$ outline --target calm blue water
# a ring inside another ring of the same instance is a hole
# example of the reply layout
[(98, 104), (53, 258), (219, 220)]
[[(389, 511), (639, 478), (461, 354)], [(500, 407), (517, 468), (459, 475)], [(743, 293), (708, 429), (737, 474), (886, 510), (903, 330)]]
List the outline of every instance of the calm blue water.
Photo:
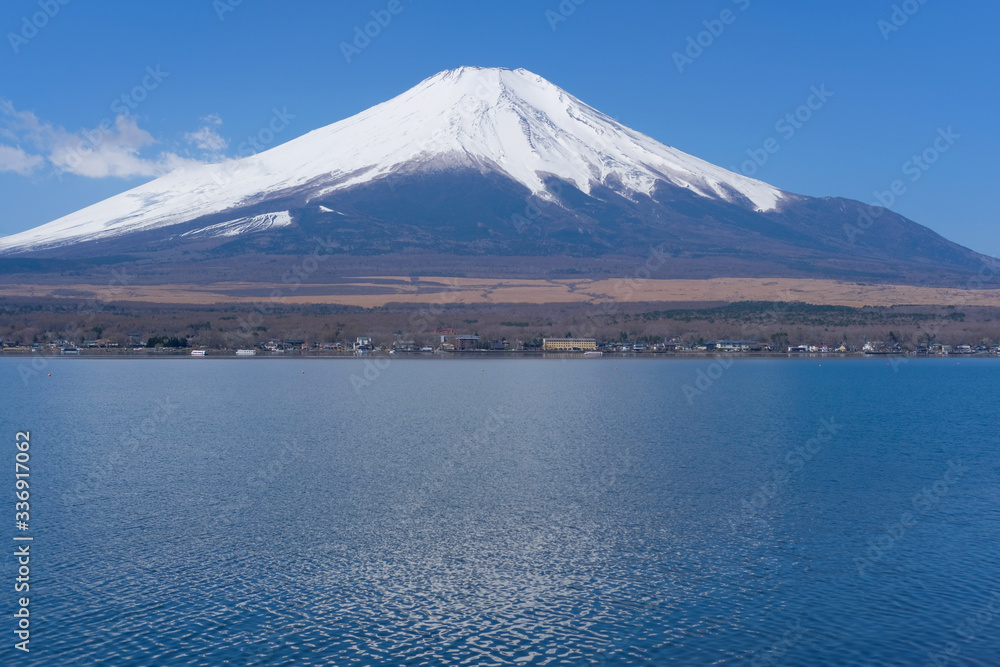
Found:
[[(13, 650), (13, 556), (0, 561), (2, 664), (267, 665), (998, 665), (1000, 659), (1000, 360), (737, 360), (727, 368), (709, 360), (394, 360), (381, 370), (360, 360), (53, 360), (35, 376), (23, 358), (0, 358), (0, 423), (10, 444), (17, 429), (32, 431), (31, 659)], [(8, 546), (13, 544), (13, 444), (2, 448), (6, 505)]]

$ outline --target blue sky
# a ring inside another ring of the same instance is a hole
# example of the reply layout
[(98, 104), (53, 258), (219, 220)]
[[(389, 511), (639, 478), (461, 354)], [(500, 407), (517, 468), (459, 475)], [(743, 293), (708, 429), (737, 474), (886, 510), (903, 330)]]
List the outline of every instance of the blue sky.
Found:
[[(1000, 256), (998, 130), (1000, 42), (995, 35), (1000, 3), (929, 0), (779, 3), (750, 0), (683, 2), (572, 0), (481, 2), (406, 0), (267, 2), (263, 0), (195, 0), (168, 3), (66, 0), (6, 0), (0, 7), (0, 236), (28, 229), (135, 186), (188, 160), (214, 161), (256, 148), (246, 144), (279, 112), (294, 116), (268, 145), (276, 145), (392, 97), (441, 70), (464, 65), (525, 67), (637, 130), (718, 165), (747, 173), (784, 189), (813, 196), (844, 196), (869, 202), (901, 181), (891, 208), (974, 250)], [(379, 17), (386, 25), (368, 28), (377, 36), (344, 54), (360, 29)]]

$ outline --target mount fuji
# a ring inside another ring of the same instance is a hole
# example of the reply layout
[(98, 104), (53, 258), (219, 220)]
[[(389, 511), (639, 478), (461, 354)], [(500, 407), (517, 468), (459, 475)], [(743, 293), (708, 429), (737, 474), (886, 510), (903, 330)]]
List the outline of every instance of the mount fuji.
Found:
[(488, 256), (544, 278), (547, 258), (559, 258), (589, 273), (657, 248), (674, 259), (665, 269), (679, 277), (742, 276), (809, 276), (919, 283), (941, 282), (977, 270), (984, 258), (899, 215), (847, 199), (800, 196), (706, 162), (628, 128), (528, 70), (463, 67), (435, 74), (401, 95), (358, 114), (247, 158), (181, 169), (49, 223), (0, 240), (0, 264), (22, 258), (88, 261), (191, 263), (239, 262), (241, 257), (307, 254), (321, 243), (324, 251), (386, 267), (406, 265), (408, 273), (440, 273), (442, 262), (464, 271), (481, 267)]

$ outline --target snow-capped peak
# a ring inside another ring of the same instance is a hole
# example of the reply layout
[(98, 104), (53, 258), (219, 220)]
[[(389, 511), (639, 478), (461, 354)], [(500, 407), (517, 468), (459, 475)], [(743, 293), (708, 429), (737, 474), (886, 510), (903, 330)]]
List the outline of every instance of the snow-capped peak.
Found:
[[(314, 131), (259, 154), (221, 164), (182, 169), (37, 228), (0, 239), (0, 253), (50, 247), (172, 225), (267, 199), (268, 194), (306, 189), (304, 194), (312, 199), (398, 172), (449, 166), (463, 166), (504, 173), (540, 196), (548, 196), (542, 179), (555, 175), (589, 193), (595, 184), (604, 184), (629, 197), (651, 193), (661, 180), (685, 188), (705, 197), (723, 199), (765, 210), (773, 209), (785, 194), (777, 188), (705, 162), (621, 125), (539, 76), (523, 69), (461, 67), (436, 74), (396, 97), (349, 118)], [(234, 233), (250, 233), (262, 225), (248, 224), (245, 216), (234, 215)], [(213, 234), (223, 234), (224, 223), (212, 226)]]

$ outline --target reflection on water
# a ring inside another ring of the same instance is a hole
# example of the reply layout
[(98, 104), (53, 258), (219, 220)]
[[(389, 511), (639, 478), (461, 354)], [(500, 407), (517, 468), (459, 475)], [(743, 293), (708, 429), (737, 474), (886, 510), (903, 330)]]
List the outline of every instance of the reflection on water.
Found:
[[(1000, 624), (974, 620), (1000, 608), (997, 426), (998, 362), (912, 362), (899, 369), (874, 361), (737, 361), (690, 403), (683, 392), (705, 361), (617, 360), (392, 361), (362, 393), (349, 382), (363, 360), (52, 361), (53, 376), (22, 384), (12, 360), (0, 364), (7, 415), (32, 432), (37, 562), (33, 561), (33, 652), (35, 664), (240, 664), (244, 665), (923, 664), (942, 654), (953, 664), (990, 664), (1000, 652)], [(4, 645), (0, 659), (22, 658)]]

